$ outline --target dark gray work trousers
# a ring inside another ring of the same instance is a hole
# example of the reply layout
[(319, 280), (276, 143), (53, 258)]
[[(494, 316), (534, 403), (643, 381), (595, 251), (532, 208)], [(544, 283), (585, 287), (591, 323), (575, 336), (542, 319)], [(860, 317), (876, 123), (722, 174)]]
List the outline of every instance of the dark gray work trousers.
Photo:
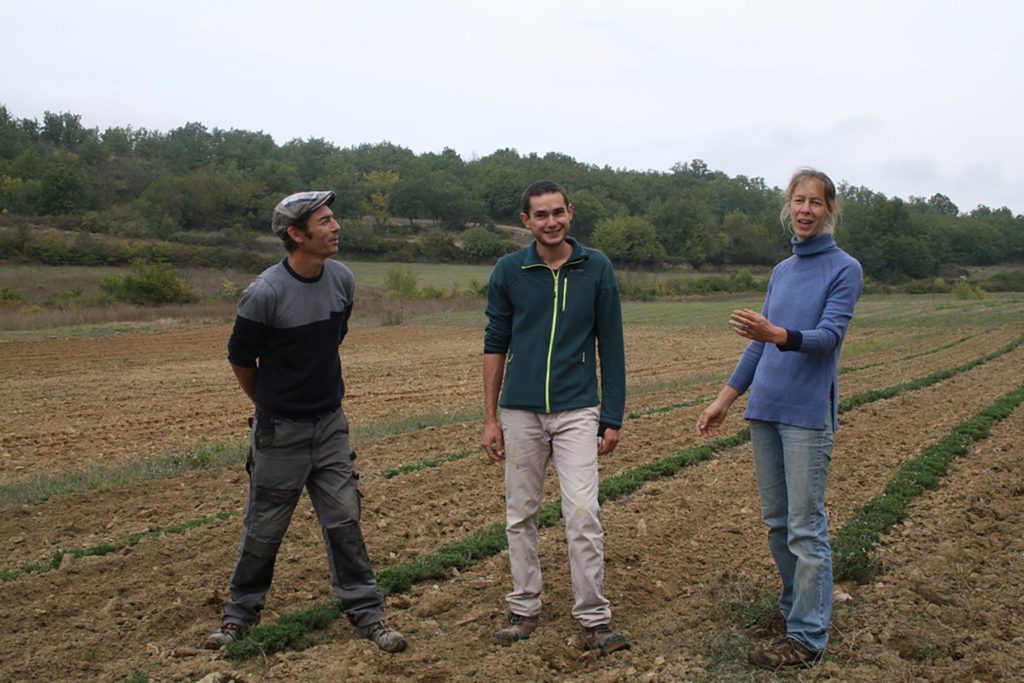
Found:
[(384, 618), (382, 596), (377, 592), (375, 579), (359, 524), (361, 507), (346, 416), (340, 409), (311, 418), (288, 419), (257, 412), (251, 435), (252, 454), (249, 493), (243, 524), (243, 534), (230, 584), (230, 596), (224, 608), (223, 622), (250, 626), (258, 623), (272, 579), (277, 554), (304, 485), (307, 490), (322, 529), (333, 588), (341, 600), (343, 611), (354, 626), (365, 626)]

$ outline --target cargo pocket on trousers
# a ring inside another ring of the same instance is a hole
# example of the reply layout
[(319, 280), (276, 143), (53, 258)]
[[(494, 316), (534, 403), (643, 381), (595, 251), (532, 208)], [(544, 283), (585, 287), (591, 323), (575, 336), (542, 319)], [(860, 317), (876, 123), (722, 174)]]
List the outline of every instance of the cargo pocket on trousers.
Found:
[(273, 417), (267, 416), (259, 416), (256, 421), (256, 425), (254, 435), (255, 446), (259, 449), (264, 449), (272, 446), (275, 438), (275, 422)]

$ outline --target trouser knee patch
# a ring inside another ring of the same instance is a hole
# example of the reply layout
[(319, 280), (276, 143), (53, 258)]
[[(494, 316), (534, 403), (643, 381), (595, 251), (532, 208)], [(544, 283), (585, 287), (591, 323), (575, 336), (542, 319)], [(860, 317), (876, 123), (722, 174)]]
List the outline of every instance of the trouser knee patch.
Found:
[(330, 528), (325, 531), (331, 543), (331, 550), (339, 576), (343, 581), (345, 577), (361, 580), (371, 580), (373, 576), (372, 567), (365, 546), (361, 530), (357, 524), (348, 524)]
[(243, 553), (258, 558), (270, 558), (275, 557), (280, 546), (280, 542), (269, 542), (260, 540), (249, 535), (246, 535), (243, 545)]
[(265, 542), (248, 535), (244, 539), (241, 557), (236, 568), (231, 582), (234, 587), (240, 588), (251, 587), (255, 588), (268, 587), (272, 580), (276, 558), (280, 542)]

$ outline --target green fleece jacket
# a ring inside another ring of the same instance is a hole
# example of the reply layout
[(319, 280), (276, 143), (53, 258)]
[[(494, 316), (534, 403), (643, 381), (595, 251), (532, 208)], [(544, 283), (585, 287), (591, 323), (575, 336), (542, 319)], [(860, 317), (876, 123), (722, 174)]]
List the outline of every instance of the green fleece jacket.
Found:
[[(535, 243), (499, 259), (489, 279), (484, 353), (508, 354), (499, 406), (547, 413), (601, 405), (601, 425), (618, 429), (622, 425), (625, 403), (625, 365), (620, 294), (611, 263), (605, 255), (569, 239), (573, 250), (569, 260), (558, 270), (551, 270), (538, 255)], [(598, 395), (596, 350), (600, 350), (601, 400)]]

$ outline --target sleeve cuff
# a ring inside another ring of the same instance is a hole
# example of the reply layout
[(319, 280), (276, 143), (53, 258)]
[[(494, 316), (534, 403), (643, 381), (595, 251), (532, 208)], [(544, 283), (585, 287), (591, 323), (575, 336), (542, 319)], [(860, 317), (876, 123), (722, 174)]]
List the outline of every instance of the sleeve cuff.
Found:
[(802, 345), (802, 333), (799, 331), (787, 329), (787, 338), (785, 343), (780, 345), (776, 345), (780, 351), (798, 351)]

